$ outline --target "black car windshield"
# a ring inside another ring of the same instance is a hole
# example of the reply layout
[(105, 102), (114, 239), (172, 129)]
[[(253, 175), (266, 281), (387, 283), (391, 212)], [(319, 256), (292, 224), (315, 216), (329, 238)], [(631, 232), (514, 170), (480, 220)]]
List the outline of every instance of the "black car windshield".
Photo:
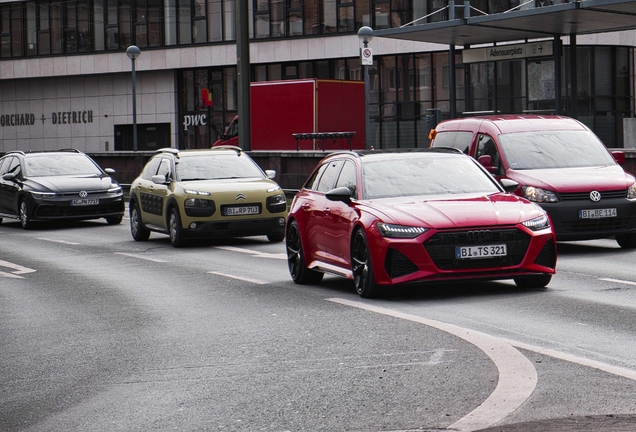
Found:
[(602, 142), (591, 131), (546, 131), (544, 132), (531, 132), (503, 134), (499, 136), (501, 147), (510, 168), (518, 170), (587, 167), (593, 167), (615, 165), (615, 161)]
[(25, 160), (26, 164), (25, 175), (29, 177), (62, 176), (98, 176), (103, 174), (101, 170), (95, 165), (95, 163), (84, 155), (75, 153), (68, 154), (53, 154), (29, 155)]
[(227, 179), (238, 178), (263, 178), (263, 173), (257, 165), (252, 160), (247, 157), (234, 154), (216, 154), (211, 155), (184, 157), (180, 159), (176, 167), (178, 176), (179, 181), (203, 180)]
[(390, 158), (366, 162), (363, 169), (364, 189), (364, 198), (368, 199), (407, 196), (474, 193), (487, 194), (501, 192), (494, 182), (468, 157), (433, 157), (408, 153), (402, 158)]

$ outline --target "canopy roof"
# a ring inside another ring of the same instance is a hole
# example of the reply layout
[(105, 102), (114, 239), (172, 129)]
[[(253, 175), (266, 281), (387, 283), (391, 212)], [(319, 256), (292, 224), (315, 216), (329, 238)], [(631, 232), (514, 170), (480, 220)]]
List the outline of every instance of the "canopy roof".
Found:
[(465, 46), (529, 39), (548, 38), (564, 35), (583, 35), (636, 29), (636, 0), (586, 0), (522, 10), (516, 10), (488, 15), (473, 16), (445, 21), (417, 25), (417, 23), (401, 27), (373, 31), (374, 36), (443, 44)]

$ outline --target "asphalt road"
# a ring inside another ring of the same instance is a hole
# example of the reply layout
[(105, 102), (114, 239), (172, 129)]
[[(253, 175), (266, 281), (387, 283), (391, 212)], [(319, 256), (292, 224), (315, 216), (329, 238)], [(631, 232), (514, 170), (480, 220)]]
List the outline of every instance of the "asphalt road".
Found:
[(109, 226), (102, 221), (43, 226), (24, 232), (17, 223), (4, 221), (0, 227), (0, 431), (124, 431), (171, 430), (229, 431), (384, 431), (483, 430), (497, 431), (558, 430), (636, 430), (636, 369), (634, 327), (636, 320), (636, 278), (633, 269), (636, 251), (620, 250), (612, 240), (560, 244), (557, 273), (547, 290), (520, 290), (511, 282), (412, 287), (399, 289), (380, 301), (359, 299), (350, 281), (327, 276), (319, 286), (295, 286), (287, 273), (284, 244), (270, 244), (264, 237), (194, 244), (186, 249), (172, 249), (166, 236), (153, 234), (148, 242), (133, 242), (126, 220), (120, 226)]

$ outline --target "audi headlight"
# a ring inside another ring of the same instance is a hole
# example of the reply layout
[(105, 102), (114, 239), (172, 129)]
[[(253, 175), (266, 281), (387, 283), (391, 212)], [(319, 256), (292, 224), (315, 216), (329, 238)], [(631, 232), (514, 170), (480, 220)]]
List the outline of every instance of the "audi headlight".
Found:
[(545, 203), (558, 202), (559, 200), (555, 193), (551, 191), (531, 186), (523, 186), (522, 191), (523, 197), (531, 201), (536, 202)]
[(34, 199), (38, 200), (55, 198), (58, 194), (51, 192), (31, 192), (31, 196), (32, 195)]
[(376, 225), (382, 236), (389, 238), (414, 238), (418, 236), (427, 231), (427, 228), (419, 227), (397, 225), (395, 224), (379, 223)]
[(629, 199), (636, 199), (636, 183), (634, 183), (628, 188), (627, 197)]
[(537, 231), (551, 227), (550, 226), (550, 222), (547, 213), (543, 215), (538, 217), (521, 223), (528, 228), (533, 231)]

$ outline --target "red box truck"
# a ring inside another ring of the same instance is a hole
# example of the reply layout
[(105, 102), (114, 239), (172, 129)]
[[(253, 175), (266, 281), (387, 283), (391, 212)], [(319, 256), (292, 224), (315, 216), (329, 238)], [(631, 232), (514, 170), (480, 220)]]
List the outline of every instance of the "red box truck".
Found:
[[(251, 150), (305, 150), (322, 149), (323, 143), (322, 139), (314, 140), (304, 138), (298, 142), (294, 134), (311, 134), (333, 132), (355, 132), (350, 143), (347, 138), (325, 138), (324, 145), (326, 150), (341, 149), (364, 149), (366, 144), (365, 127), (364, 82), (360, 81), (328, 80), (324, 79), (302, 79), (251, 83), (250, 90), (251, 142)], [(212, 145), (238, 145), (238, 115), (226, 129), (224, 134)]]

